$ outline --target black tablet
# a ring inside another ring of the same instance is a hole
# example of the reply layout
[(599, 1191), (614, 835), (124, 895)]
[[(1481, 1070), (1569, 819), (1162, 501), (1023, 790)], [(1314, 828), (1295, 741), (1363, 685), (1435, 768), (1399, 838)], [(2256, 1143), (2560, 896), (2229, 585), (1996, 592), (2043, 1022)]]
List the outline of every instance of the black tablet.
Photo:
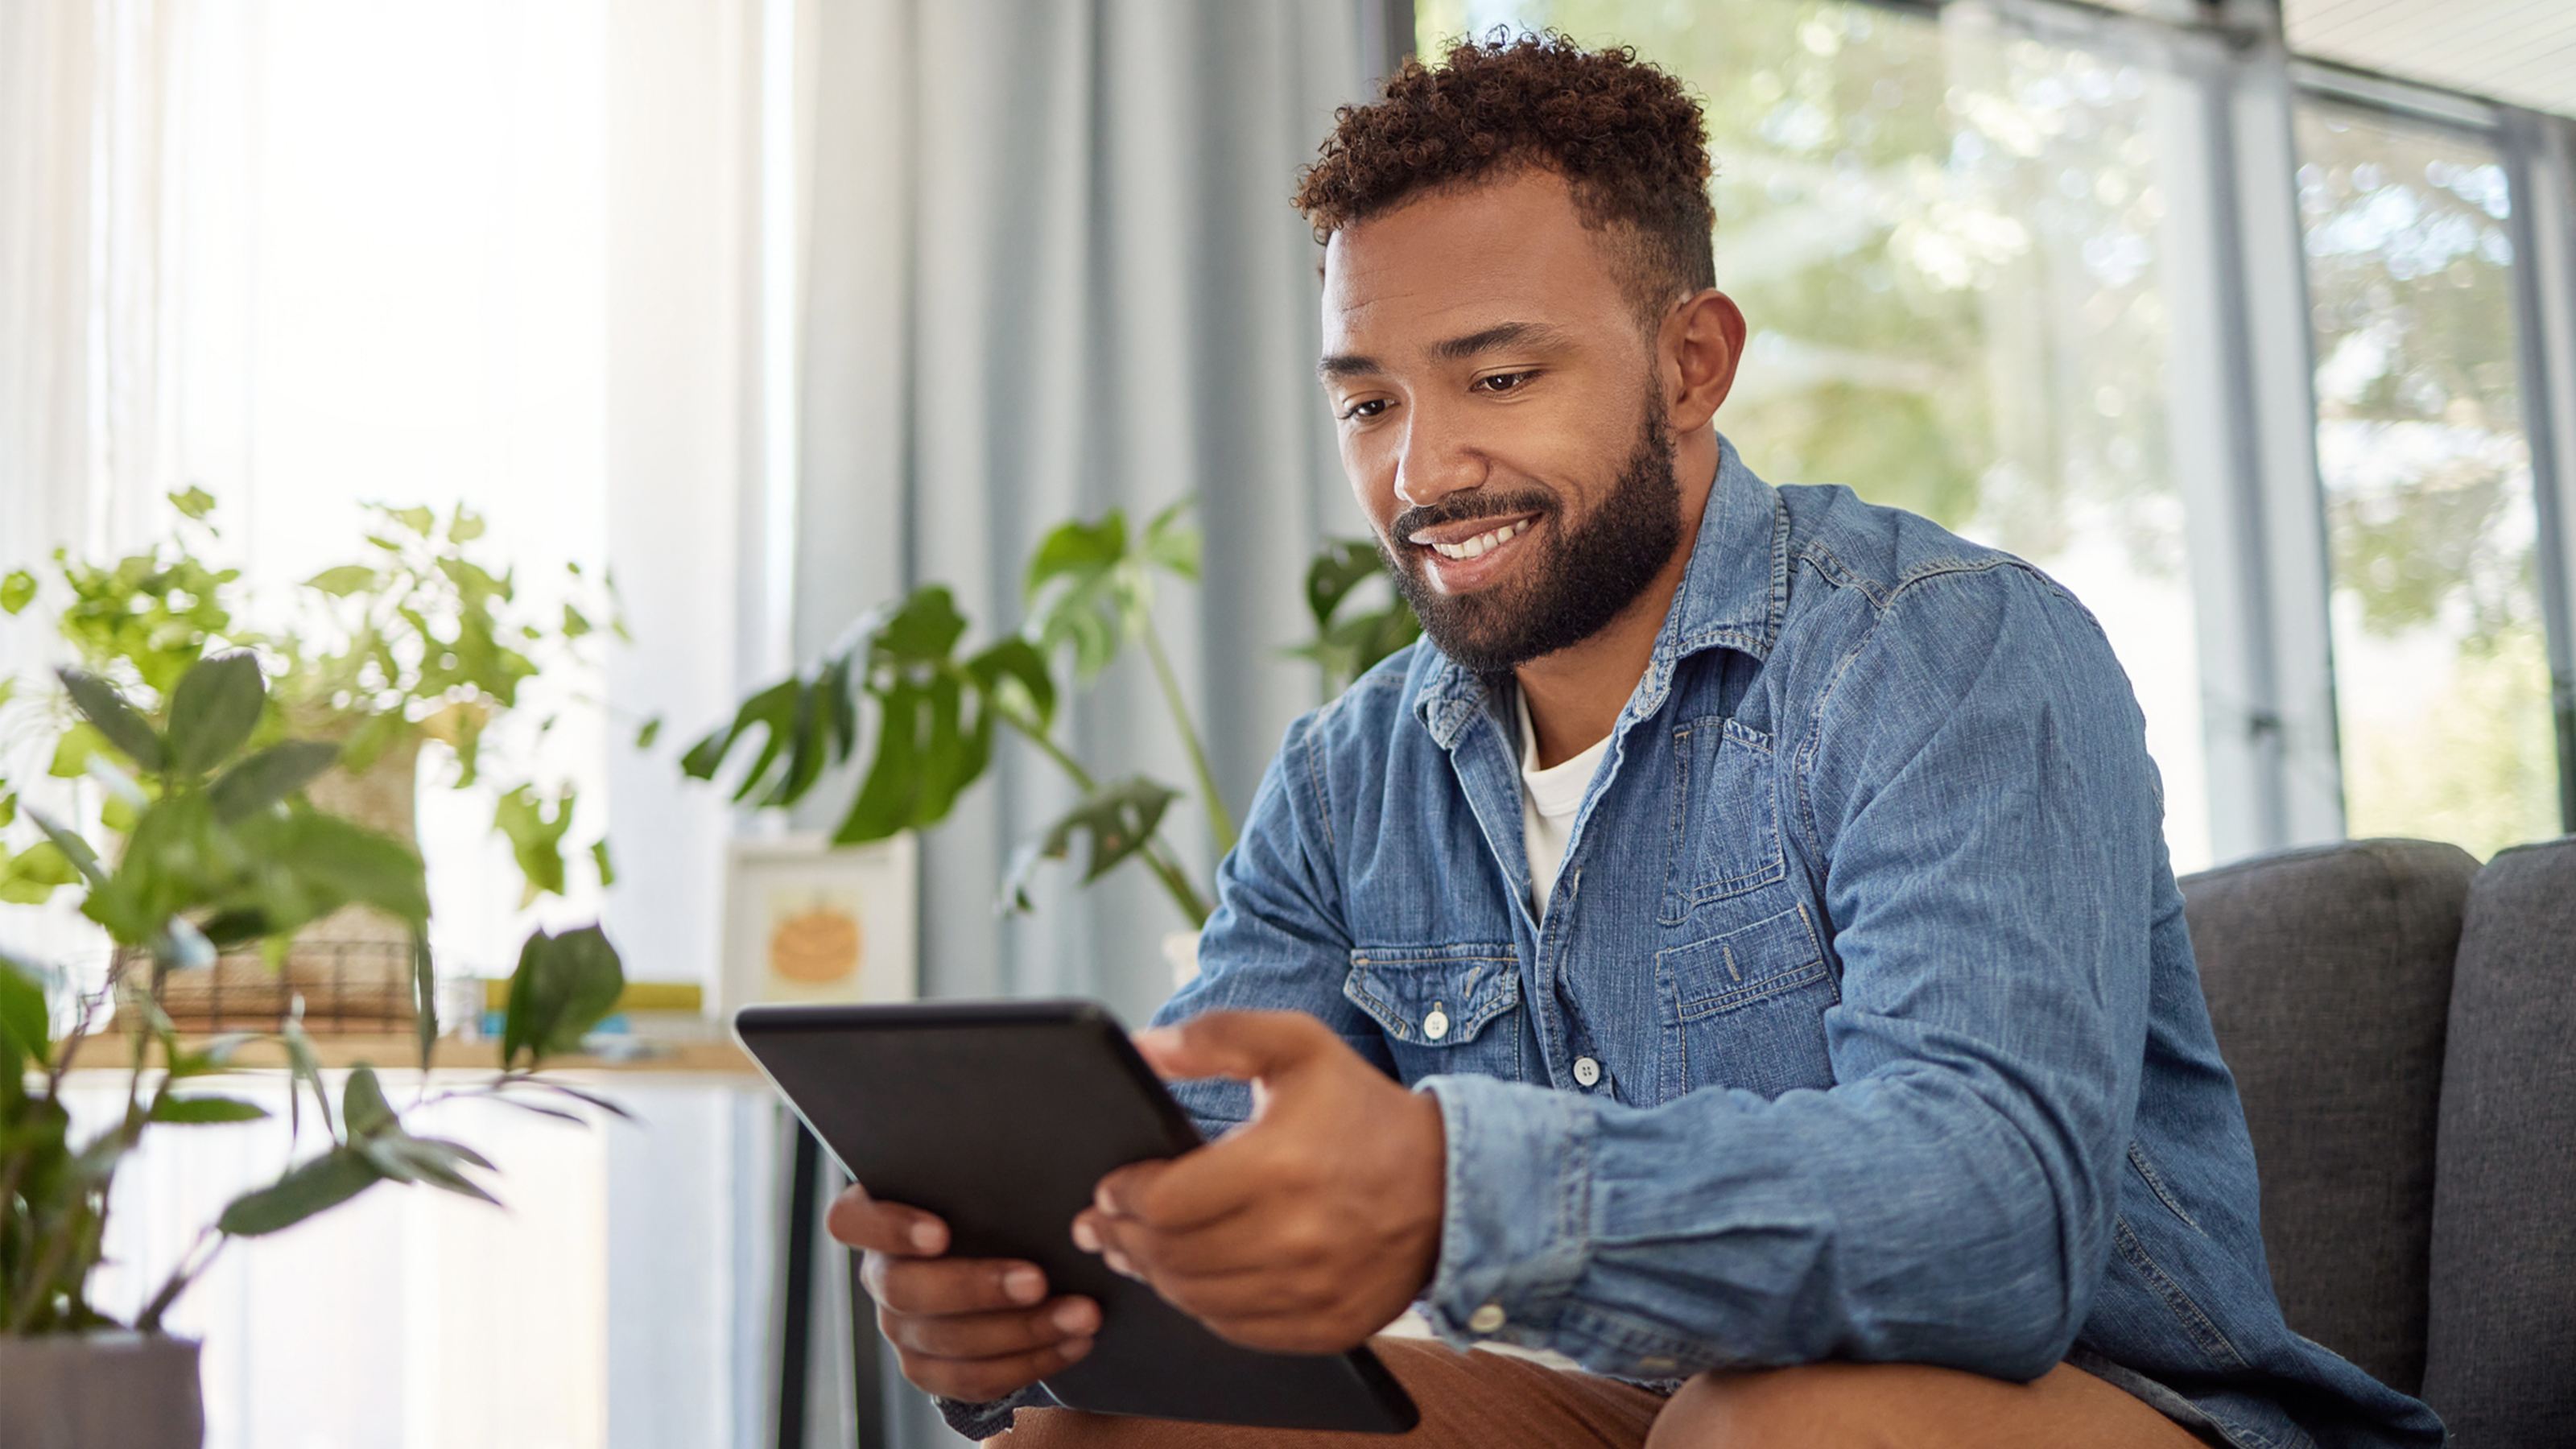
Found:
[(874, 1197), (936, 1212), (952, 1229), (952, 1255), (1028, 1259), (1043, 1268), (1053, 1291), (1085, 1294), (1100, 1303), (1104, 1319), (1090, 1355), (1044, 1382), (1059, 1402), (1083, 1410), (1250, 1426), (1402, 1433), (1419, 1417), (1406, 1392), (1366, 1347), (1335, 1355), (1274, 1355), (1233, 1344), (1072, 1244), (1068, 1228), (1106, 1172), (1130, 1163), (1179, 1155), (1202, 1139), (1105, 1008), (1084, 1000), (751, 1007), (735, 1015), (739, 1041), (818, 1138)]

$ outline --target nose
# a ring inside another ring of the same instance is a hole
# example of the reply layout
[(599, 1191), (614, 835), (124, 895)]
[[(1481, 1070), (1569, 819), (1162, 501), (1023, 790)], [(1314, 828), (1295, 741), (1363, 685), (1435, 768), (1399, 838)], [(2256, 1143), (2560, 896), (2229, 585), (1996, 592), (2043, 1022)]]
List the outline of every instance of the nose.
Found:
[(1453, 411), (1437, 403), (1418, 400), (1410, 410), (1398, 459), (1394, 493), (1401, 506), (1414, 507), (1435, 503), (1452, 494), (1481, 487), (1489, 480), (1490, 464)]

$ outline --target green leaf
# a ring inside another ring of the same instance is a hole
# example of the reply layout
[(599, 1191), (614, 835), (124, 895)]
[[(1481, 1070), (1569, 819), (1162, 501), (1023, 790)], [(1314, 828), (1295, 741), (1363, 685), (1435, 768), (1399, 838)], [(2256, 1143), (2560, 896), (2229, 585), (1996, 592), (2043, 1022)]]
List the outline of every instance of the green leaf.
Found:
[(615, 885), (617, 877), (607, 838), (603, 837), (592, 843), (590, 849), (603, 888)]
[(81, 875), (59, 848), (51, 840), (45, 840), (12, 855), (0, 847), (0, 855), (8, 855), (4, 864), (0, 864), (0, 902), (28, 905), (42, 904), (60, 887), (80, 883)]
[(48, 765), (48, 775), (63, 779), (78, 779), (86, 776), (89, 759), (109, 748), (104, 736), (84, 720), (74, 723), (58, 737)]
[(1308, 606), (1319, 634), (1329, 628), (1343, 600), (1363, 581), (1382, 574), (1382, 559), (1374, 542), (1357, 539), (1329, 539), (1309, 564), (1305, 585)]
[(319, 741), (289, 740), (260, 751), (239, 762), (214, 781), (207, 792), (218, 819), (229, 824), (270, 809), (310, 783), (338, 758), (339, 746)]
[(393, 1135), (368, 1141), (361, 1148), (372, 1164), (389, 1177), (402, 1182), (420, 1182), (498, 1206), (498, 1200), (458, 1171), (457, 1162), (468, 1159), (486, 1168), (490, 1165), (463, 1147), (438, 1140)]
[(729, 727), (702, 738), (685, 754), (682, 763), (684, 775), (711, 781), (736, 743), (756, 725), (765, 732), (763, 746), (733, 795), (736, 802), (741, 802), (763, 786), (772, 766), (791, 745), (803, 687), (798, 679), (792, 678), (763, 689), (744, 702)]
[(209, 1040), (196, 1050), (183, 1050), (174, 1058), (170, 1068), (171, 1078), (180, 1079), (210, 1075), (226, 1071), (241, 1047), (261, 1039), (262, 1033), (243, 1031), (221, 1034)]
[(347, 597), (377, 589), (380, 574), (368, 566), (352, 564), (329, 568), (305, 581), (305, 587), (313, 588), (333, 597)]
[(1049, 583), (1060, 578), (1085, 579), (1104, 572), (1122, 560), (1126, 552), (1126, 532), (1122, 511), (1112, 508), (1095, 522), (1068, 521), (1048, 533), (1030, 559), (1024, 575), (1024, 601), (1033, 602)]
[(170, 701), (168, 740), (173, 769), (184, 775), (201, 774), (230, 757), (248, 738), (258, 723), (267, 699), (265, 681), (256, 658), (247, 651), (236, 651), (203, 659), (181, 679)]
[(325, 1127), (335, 1139), (339, 1135), (323, 1080), (319, 1058), (297, 1015), (291, 1015), (281, 1024), (281, 1037), (288, 1054), (292, 1082), (290, 1086), (291, 1122), (296, 1122), (297, 1085), (309, 1091), (323, 1117)]
[(43, 986), (35, 972), (11, 958), (0, 954), (0, 1036), (28, 1062), (43, 1063), (51, 1061), (50, 1015)]
[(352, 1070), (344, 1086), (341, 1119), (349, 1138), (356, 1141), (399, 1130), (399, 1120), (384, 1093), (376, 1073), (371, 1067), (361, 1064)]
[(1375, 544), (1367, 540), (1337, 539), (1328, 541), (1309, 565), (1306, 581), (1306, 600), (1317, 631), (1311, 642), (1286, 652), (1316, 662), (1324, 676), (1324, 694), (1335, 695), (1389, 655), (1409, 645), (1420, 636), (1420, 626), (1407, 601), (1390, 589), (1385, 607), (1338, 617), (1354, 592), (1369, 581), (1384, 576), (1383, 561)]
[(1184, 497), (1160, 512), (1149, 522), (1142, 551), (1147, 562), (1186, 579), (1196, 581), (1200, 577), (1202, 557), (1202, 537), (1199, 530), (1180, 521), (1181, 515), (1193, 506), (1195, 498)]
[(552, 936), (541, 930), (532, 933), (524, 944), (518, 966), (512, 977), (503, 1033), (504, 1066), (515, 1065), (524, 1051), (532, 1064), (543, 1056), (576, 1051), (584, 1034), (613, 1011), (625, 981), (617, 951), (596, 925)]
[(24, 610), (36, 597), (39, 585), (31, 572), (20, 568), (0, 577), (0, 611), (15, 616)]
[(45, 833), (50, 841), (94, 890), (105, 884), (107, 876), (96, 854), (82, 837), (53, 821), (44, 813), (30, 809), (27, 813)]
[(1033, 609), (1025, 630), (1048, 656), (1067, 646), (1073, 650), (1076, 676), (1086, 681), (1096, 677), (1108, 665), (1149, 604), (1144, 564), (1130, 559), (1123, 515), (1113, 508), (1095, 523), (1071, 522), (1059, 526), (1043, 540), (1025, 572), (1024, 593)]
[(414, 926), (411, 936), (410, 984), (415, 1015), (415, 1040), (419, 1070), (425, 1074), (432, 1068), (436, 1042), (442, 1033), (437, 1002), (435, 965), (425, 925)]
[(191, 486), (183, 491), (166, 494), (167, 499), (182, 514), (193, 521), (204, 522), (216, 505), (216, 500), (201, 488)]
[(561, 844), (574, 819), (576, 791), (568, 784), (554, 802), (547, 802), (529, 785), (522, 785), (501, 797), (497, 803), (494, 827), (507, 838), (524, 881), (522, 908), (544, 893), (562, 894), (567, 883)]
[(162, 738), (108, 681), (81, 670), (68, 668), (57, 671), (76, 708), (105, 739), (146, 771), (158, 772), (165, 768), (167, 757)]
[(427, 920), (430, 909), (426, 894), (424, 869), (418, 854), (398, 840), (334, 816), (308, 811), (291, 818), (293, 847), (290, 862), (304, 878), (326, 884), (349, 899), (371, 905), (399, 919), (416, 923)]
[(639, 727), (634, 740), (634, 748), (640, 751), (650, 750), (657, 740), (663, 724), (663, 718), (657, 715), (648, 719)]
[(266, 1109), (250, 1102), (217, 1096), (163, 1097), (153, 1107), (149, 1115), (151, 1121), (174, 1124), (210, 1124), (231, 1123), (263, 1119), (269, 1115)]
[(1090, 836), (1089, 856), (1083, 880), (1087, 885), (1147, 846), (1169, 806), (1180, 797), (1179, 792), (1143, 776), (1130, 776), (1094, 791), (1056, 821), (1039, 837), (1023, 844), (1014, 854), (1001, 892), (1005, 909), (1025, 911), (1033, 908), (1026, 890), (1041, 860), (1067, 860), (1076, 835)]
[(968, 626), (965, 617), (957, 611), (952, 594), (945, 586), (931, 585), (915, 590), (868, 635), (872, 663), (928, 663), (945, 661)]
[(383, 515), (400, 523), (412, 533), (425, 539), (430, 537), (435, 527), (435, 516), (432, 510), (425, 506), (413, 506), (400, 509), (382, 508)]
[(965, 669), (988, 699), (1007, 689), (1016, 689), (1026, 711), (1042, 733), (1052, 725), (1056, 698), (1054, 682), (1043, 654), (1027, 639), (1016, 636), (999, 641), (967, 661)]
[(456, 509), (448, 530), (448, 536), (451, 542), (462, 544), (474, 541), (484, 534), (486, 525), (482, 516), (466, 509), (460, 504)]
[(836, 843), (850, 844), (888, 837), (903, 829), (925, 826), (946, 817), (959, 793), (990, 764), (991, 715), (979, 715), (971, 728), (965, 723), (964, 688), (959, 673), (941, 672), (918, 684), (902, 679), (875, 692), (882, 710), (876, 753), (856, 798), (835, 836)]
[(581, 638), (594, 631), (592, 624), (572, 603), (563, 604), (561, 632), (564, 638), (568, 640)]
[(383, 1174), (357, 1150), (339, 1147), (290, 1171), (275, 1184), (240, 1196), (227, 1206), (216, 1224), (220, 1231), (234, 1236), (258, 1236), (282, 1230), (350, 1199), (382, 1179)]

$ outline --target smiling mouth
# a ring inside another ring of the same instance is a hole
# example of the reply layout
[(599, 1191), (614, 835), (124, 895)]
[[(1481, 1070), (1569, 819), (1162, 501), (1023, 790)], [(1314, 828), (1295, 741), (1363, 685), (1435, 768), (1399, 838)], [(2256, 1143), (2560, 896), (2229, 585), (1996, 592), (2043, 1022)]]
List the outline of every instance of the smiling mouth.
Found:
[(1473, 559), (1502, 545), (1529, 529), (1536, 520), (1532, 518), (1524, 518), (1453, 543), (1435, 540), (1427, 529), (1410, 537), (1408, 542), (1427, 548), (1444, 558), (1463, 561)]

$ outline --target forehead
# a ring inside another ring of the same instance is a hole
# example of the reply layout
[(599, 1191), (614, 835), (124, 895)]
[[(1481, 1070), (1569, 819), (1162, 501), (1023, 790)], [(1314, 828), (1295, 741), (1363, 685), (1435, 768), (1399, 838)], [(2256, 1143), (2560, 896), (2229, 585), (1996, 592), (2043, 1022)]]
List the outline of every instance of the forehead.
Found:
[(1563, 178), (1542, 169), (1524, 168), (1502, 179), (1466, 188), (1435, 192), (1333, 234), (1326, 247), (1322, 315), (1325, 355), (1368, 355), (1396, 364), (1434, 341), (1473, 333), (1503, 320), (1542, 323), (1576, 334), (1632, 332), (1606, 232), (1586, 227)]

